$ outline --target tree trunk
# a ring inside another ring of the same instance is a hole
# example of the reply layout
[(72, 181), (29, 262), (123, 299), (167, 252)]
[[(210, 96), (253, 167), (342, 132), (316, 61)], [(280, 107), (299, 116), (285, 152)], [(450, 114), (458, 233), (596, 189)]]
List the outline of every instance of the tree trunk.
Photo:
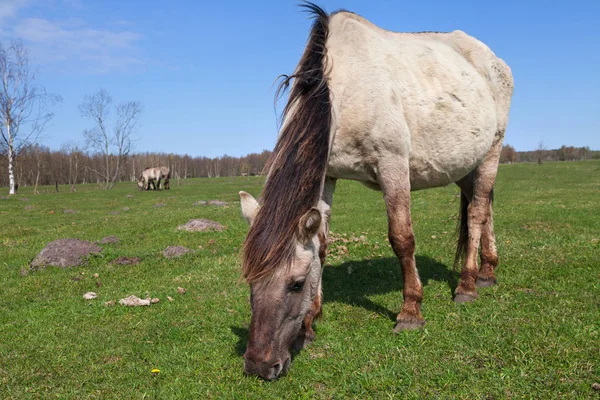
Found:
[[(8, 148), (8, 163), (9, 185), (9, 194), (12, 195), (16, 194), (15, 186), (14, 167), (14, 153), (12, 143), (9, 143)], [(9, 129), (11, 128), (7, 127), (9, 131)]]
[(34, 194), (39, 194), (38, 187), (40, 172), (40, 155), (38, 151), (37, 156), (37, 172), (36, 177), (34, 190)]

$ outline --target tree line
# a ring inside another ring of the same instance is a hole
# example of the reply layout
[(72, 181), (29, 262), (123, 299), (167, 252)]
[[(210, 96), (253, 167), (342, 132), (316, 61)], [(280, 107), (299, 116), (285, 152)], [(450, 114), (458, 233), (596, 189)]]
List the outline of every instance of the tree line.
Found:
[(584, 147), (577, 147), (564, 145), (557, 149), (546, 149), (542, 142), (537, 149), (532, 151), (518, 151), (508, 143), (503, 146), (500, 158), (501, 163), (536, 162), (540, 164), (547, 161), (573, 161), (595, 159), (600, 159), (600, 151), (595, 151), (586, 146)]
[[(106, 159), (103, 154), (84, 150), (75, 144), (67, 143), (58, 151), (39, 144), (34, 144), (22, 149), (15, 165), (15, 181), (19, 186), (68, 185), (75, 191), (77, 184), (95, 183), (105, 187), (106, 175), (98, 172), (107, 169)], [(252, 176), (261, 174), (271, 152), (266, 150), (260, 153), (252, 153), (242, 157), (224, 156), (211, 158), (162, 153), (138, 153), (119, 158), (117, 154), (108, 154), (108, 170), (115, 170), (117, 162), (121, 163), (118, 174), (113, 182), (137, 181), (144, 168), (156, 166), (168, 166), (171, 170), (171, 179), (180, 179), (206, 177)], [(4, 173), (0, 175), (0, 186), (9, 186), (8, 175)], [(0, 171), (7, 171), (7, 157), (0, 157)]]

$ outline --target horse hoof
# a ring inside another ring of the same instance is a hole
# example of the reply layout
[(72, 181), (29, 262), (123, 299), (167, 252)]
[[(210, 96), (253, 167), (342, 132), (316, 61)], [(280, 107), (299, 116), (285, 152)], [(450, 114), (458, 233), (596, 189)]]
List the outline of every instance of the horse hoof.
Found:
[(477, 297), (472, 295), (466, 294), (457, 294), (454, 299), (455, 302), (458, 303), (466, 303), (475, 301)]
[(421, 320), (414, 320), (412, 321), (398, 321), (394, 329), (393, 328), (393, 333), (398, 333), (402, 331), (411, 330), (421, 329), (425, 326), (426, 322), (427, 321)]
[(476, 284), (476, 287), (481, 288), (489, 287), (493, 286), (497, 284), (496, 278), (492, 277), (490, 278), (477, 278)]

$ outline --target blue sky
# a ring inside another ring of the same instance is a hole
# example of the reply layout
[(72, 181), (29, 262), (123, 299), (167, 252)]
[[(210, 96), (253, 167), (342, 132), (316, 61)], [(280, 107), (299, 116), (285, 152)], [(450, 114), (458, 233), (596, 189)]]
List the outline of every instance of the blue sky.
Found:
[[(38, 79), (51, 92), (63, 96), (63, 103), (55, 109), (56, 116), (45, 132), (42, 143), (56, 150), (66, 141), (83, 142), (82, 130), (91, 125), (79, 115), (78, 106), (84, 96), (105, 87), (117, 102), (140, 100), (145, 107), (135, 151), (159, 151), (212, 157), (227, 154), (236, 156), (273, 148), (277, 134), (276, 115), (273, 107), (274, 81), (278, 75), (292, 72), (303, 50), (310, 23), (294, 1), (253, 1), (53, 0), (0, 0), (0, 41), (22, 38), (40, 72)], [(428, 1), (424, 0), (388, 1), (324, 0), (317, 3), (329, 11), (344, 8), (362, 15), (383, 28), (398, 31), (447, 31), (461, 29), (483, 41), (511, 66), (515, 80), (515, 89), (506, 141), (520, 150), (532, 150), (542, 139), (548, 149), (565, 144), (600, 149), (600, 1)]]

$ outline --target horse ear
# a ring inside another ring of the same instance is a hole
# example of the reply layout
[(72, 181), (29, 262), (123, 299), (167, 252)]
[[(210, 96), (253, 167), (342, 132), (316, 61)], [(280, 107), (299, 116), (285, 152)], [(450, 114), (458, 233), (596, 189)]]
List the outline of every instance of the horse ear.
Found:
[(243, 218), (247, 221), (250, 226), (253, 222), (260, 208), (260, 206), (253, 196), (248, 193), (244, 191), (239, 192), (241, 206), (241, 210)]
[(312, 239), (319, 231), (321, 224), (321, 219), (322, 219), (320, 211), (317, 208), (313, 207), (306, 213), (300, 218), (298, 229), (298, 238), (302, 243), (306, 243)]

